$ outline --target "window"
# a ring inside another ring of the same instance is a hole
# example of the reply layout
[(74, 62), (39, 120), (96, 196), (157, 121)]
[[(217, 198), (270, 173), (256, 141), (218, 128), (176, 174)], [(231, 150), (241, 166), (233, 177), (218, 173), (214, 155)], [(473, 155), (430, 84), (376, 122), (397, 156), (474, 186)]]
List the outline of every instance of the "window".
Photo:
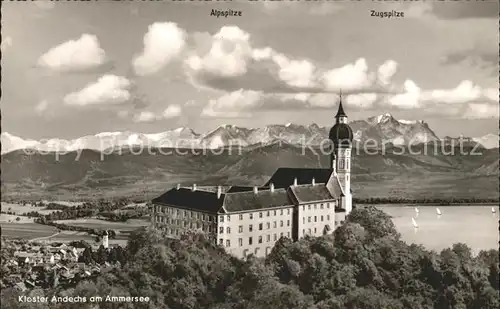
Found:
[(277, 213), (276, 214), (276, 210), (275, 211), (274, 209), (273, 214), (275, 217)]
[(326, 203), (326, 206), (329, 210), (330, 206), (330, 203)]
[(243, 246), (243, 239), (241, 238), (239, 238), (238, 241), (240, 247)]
[(311, 222), (311, 216), (308, 217), (308, 222)]
[(267, 224), (267, 229), (270, 229), (270, 222), (267, 222), (266, 226)]
[(270, 211), (267, 211), (267, 215), (269, 218), (270, 214)]
[(259, 254), (260, 248), (255, 248), (254, 252), (256, 256)]
[(280, 215), (283, 215), (283, 209), (280, 210)]
[(259, 223), (259, 230), (262, 230), (263, 228), (263, 223)]
[(230, 222), (230, 215), (227, 215), (227, 222)]
[(211, 234), (212, 230), (212, 226), (210, 224), (208, 227), (208, 230)]
[(290, 238), (290, 232), (287, 232), (287, 237)]
[(243, 216), (241, 213), (239, 216), (239, 220), (243, 220)]
[(223, 240), (221, 237), (219, 240), (219, 244), (222, 245), (223, 245)]
[(281, 219), (280, 223), (280, 227), (283, 227), (284, 225), (283, 221)]
[(349, 175), (346, 175), (346, 180), (349, 181)]
[(271, 247), (266, 247), (266, 251), (265, 252), (266, 256), (270, 254), (271, 252)]
[(266, 235), (266, 241), (269, 242), (270, 242), (271, 236), (270, 238), (270, 234)]
[(224, 227), (220, 227), (219, 229), (219, 233), (222, 234), (224, 233)]
[(314, 228), (314, 232), (316, 235), (317, 231), (317, 228)]
[(230, 227), (227, 227), (226, 232), (228, 234), (230, 234)]
[(303, 207), (303, 210), (305, 210), (305, 204)]
[(314, 208), (316, 211), (317, 207), (317, 204), (314, 204)]
[(311, 210), (311, 205), (308, 205), (308, 210)]
[(277, 221), (274, 221), (273, 224), (273, 228), (276, 228), (277, 226)]
[(230, 247), (230, 240), (226, 240), (226, 247)]
[(243, 227), (241, 224), (239, 227), (239, 233), (242, 233), (243, 231)]
[(263, 217), (263, 213), (261, 212), (259, 212), (259, 218), (262, 218)]
[(277, 239), (277, 236), (276, 232), (273, 236), (274, 241), (278, 240)]
[(324, 216), (322, 215), (321, 214), (320, 221), (324, 221)]
[(320, 209), (324, 209), (324, 205), (322, 202), (320, 205)]
[(258, 238), (258, 242), (259, 244), (263, 242), (262, 236), (259, 236)]
[(250, 219), (253, 219), (253, 213), (250, 213), (249, 216)]
[(305, 224), (305, 217), (303, 217), (303, 224)]
[(288, 215), (290, 215), (290, 209), (288, 209), (287, 212)]
[(280, 233), (280, 238), (283, 237), (283, 232)]
[(244, 258), (245, 257), (248, 255), (248, 251), (250, 250), (246, 249), (243, 251)]
[(287, 226), (290, 226), (290, 220), (287, 220)]
[(307, 234), (306, 233), (305, 229), (303, 229), (303, 235)]
[(253, 230), (253, 225), (249, 225), (249, 232), (252, 232)]
[(344, 161), (345, 160), (341, 159), (339, 161), (339, 168), (342, 169), (344, 168)]
[(206, 216), (204, 213), (202, 216), (202, 220), (205, 221), (206, 220)]
[(252, 245), (253, 239), (252, 241), (252, 237), (249, 237), (249, 241), (248, 244), (251, 245)]
[(327, 221), (331, 220), (330, 219), (330, 215), (327, 215)]
[(224, 222), (224, 216), (220, 216), (219, 220), (220, 222)]
[(317, 222), (317, 216), (314, 216), (314, 222)]
[(310, 235), (311, 233), (311, 229), (309, 227), (308, 232)]

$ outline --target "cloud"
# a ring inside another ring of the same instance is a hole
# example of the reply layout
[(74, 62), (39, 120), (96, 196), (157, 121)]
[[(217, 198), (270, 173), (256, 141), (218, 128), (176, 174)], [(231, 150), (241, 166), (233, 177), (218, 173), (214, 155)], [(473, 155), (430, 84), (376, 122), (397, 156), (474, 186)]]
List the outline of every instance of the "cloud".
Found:
[(130, 91), (131, 83), (127, 78), (114, 75), (105, 75), (101, 77), (94, 83), (88, 85), (83, 89), (77, 92), (71, 93), (65, 96), (64, 101), (67, 105), (79, 106), (100, 105), (112, 105), (121, 104), (127, 102), (131, 99), (131, 95)]
[(473, 47), (450, 52), (441, 58), (441, 63), (445, 65), (449, 65), (464, 64), (484, 70), (489, 71), (491, 75), (496, 76), (498, 75), (499, 62), (498, 47), (497, 42), (484, 40), (483, 42), (479, 42)]
[(8, 48), (12, 46), (12, 37), (8, 36), (6, 36), (2, 38), (0, 48), (2, 52), (5, 52)]
[(469, 105), (464, 114), (464, 118), (475, 119), (500, 118), (499, 117), (499, 105), (497, 104), (475, 103)]
[(196, 48), (191, 53), (185, 61), (186, 69), (191, 81), (198, 87), (206, 87), (231, 92), (241, 88), (268, 93), (293, 93), (308, 92), (312, 93), (331, 92), (338, 92), (341, 87), (343, 91), (354, 93), (385, 93), (393, 91), (391, 84), (391, 78), (396, 71), (397, 63), (391, 59), (387, 61), (376, 71), (369, 70), (366, 60), (362, 58), (338, 68), (326, 69), (317, 67), (315, 63), (307, 59), (294, 59), (269, 47), (259, 48), (252, 47), (250, 43), (250, 35), (236, 26), (226, 26), (221, 28), (219, 32), (211, 36), (207, 33), (195, 35)]
[(105, 51), (100, 47), (98, 39), (95, 35), (83, 34), (78, 40), (71, 40), (52, 48), (38, 59), (38, 65), (41, 67), (57, 71), (82, 71), (90, 69), (95, 69), (100, 67), (106, 63)]
[[(133, 122), (151, 122), (170, 119), (179, 117), (182, 113), (182, 109), (180, 105), (175, 104), (169, 106), (160, 114), (155, 113), (150, 111), (142, 111), (133, 115)], [(128, 117), (129, 113), (123, 113), (118, 115), (122, 117)]]
[(482, 18), (493, 18), (498, 19), (499, 6), (498, 1), (493, 0), (485, 1), (463, 1), (441, 2), (433, 2), (431, 8), (432, 14), (441, 19), (459, 19)]
[(144, 47), (141, 54), (134, 58), (132, 64), (137, 75), (147, 75), (155, 73), (162, 69), (181, 54), (185, 47), (187, 35), (185, 31), (178, 27), (176, 23), (166, 22), (156, 23), (149, 26), (148, 32), (144, 35)]
[(49, 105), (49, 104), (48, 100), (41, 100), (35, 107), (35, 111), (38, 113), (42, 113), (46, 111)]

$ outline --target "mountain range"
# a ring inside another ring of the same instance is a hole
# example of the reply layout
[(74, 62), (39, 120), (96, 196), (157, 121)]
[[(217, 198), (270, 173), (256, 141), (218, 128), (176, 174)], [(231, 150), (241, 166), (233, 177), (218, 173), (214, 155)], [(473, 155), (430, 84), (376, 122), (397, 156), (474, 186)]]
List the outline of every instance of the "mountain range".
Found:
[[(93, 135), (89, 135), (69, 140), (54, 138), (42, 140), (25, 139), (5, 132), (1, 133), (1, 153), (5, 154), (19, 149), (30, 149), (45, 152), (68, 152), (86, 149), (101, 151), (109, 149), (119, 149), (128, 147), (143, 146), (154, 148), (219, 148), (238, 145), (244, 147), (266, 145), (281, 142), (296, 145), (319, 145), (328, 138), (329, 127), (323, 127), (313, 124), (307, 126), (289, 123), (285, 125), (269, 125), (262, 128), (247, 128), (230, 125), (222, 125), (211, 131), (199, 134), (187, 127), (183, 127), (159, 133), (149, 134), (126, 131), (122, 132), (104, 132)], [(420, 144), (435, 141), (447, 143), (459, 143), (458, 138), (447, 137), (439, 139), (425, 121), (421, 120), (416, 121), (400, 120), (395, 119), (390, 113), (361, 120), (353, 121), (349, 123), (353, 131), (355, 142), (363, 143), (370, 140), (377, 145), (390, 143), (394, 145)], [(474, 138), (460, 138), (467, 143), (472, 144), (478, 143), (486, 149), (498, 148), (498, 135), (489, 134), (482, 137)]]

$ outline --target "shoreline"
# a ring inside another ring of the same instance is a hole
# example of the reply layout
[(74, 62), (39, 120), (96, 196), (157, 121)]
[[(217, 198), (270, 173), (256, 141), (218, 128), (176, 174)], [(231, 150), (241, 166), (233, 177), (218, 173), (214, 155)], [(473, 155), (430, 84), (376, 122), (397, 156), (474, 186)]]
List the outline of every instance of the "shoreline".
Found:
[(409, 205), (414, 206), (412, 205), (427, 206), (439, 206), (443, 207), (450, 206), (490, 206), (492, 205), (497, 206), (500, 204), (497, 202), (471, 202), (451, 203), (447, 203), (443, 204), (434, 202), (430, 203), (422, 202), (406, 202), (400, 201), (402, 202), (396, 202), (357, 202), (352, 204), (365, 205), (403, 205), (401, 204)]

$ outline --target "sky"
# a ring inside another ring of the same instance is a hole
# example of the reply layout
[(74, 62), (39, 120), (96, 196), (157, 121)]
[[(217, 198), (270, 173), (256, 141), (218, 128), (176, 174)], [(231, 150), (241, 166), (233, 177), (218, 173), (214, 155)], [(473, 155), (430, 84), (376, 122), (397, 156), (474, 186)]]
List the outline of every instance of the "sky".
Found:
[[(2, 131), (26, 138), (72, 138), (104, 132), (127, 131), (154, 133), (181, 127), (189, 127), (201, 133), (223, 124), (252, 127), (286, 123), (332, 125), (338, 104), (338, 92), (342, 91), (344, 108), (351, 121), (390, 112), (396, 119), (425, 120), (439, 136), (462, 134), (475, 137), (498, 132), (498, 43), (498, 5), (496, 1), (470, 2), (401, 2), (395, 3), (366, 1), (310, 2), (285, 1), (179, 2), (106, 1), (84, 2), (38, 2), (2, 2), (2, 84), (1, 111)], [(230, 10), (241, 12), (241, 16), (218, 17), (211, 15), (212, 10)], [(372, 16), (372, 12), (402, 12), (404, 17), (383, 18)]]

